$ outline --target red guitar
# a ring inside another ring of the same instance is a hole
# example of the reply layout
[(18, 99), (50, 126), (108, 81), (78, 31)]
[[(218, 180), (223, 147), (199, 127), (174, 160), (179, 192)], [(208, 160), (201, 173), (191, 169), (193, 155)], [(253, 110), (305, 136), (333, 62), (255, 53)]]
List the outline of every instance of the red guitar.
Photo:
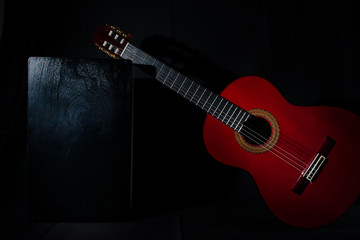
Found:
[(208, 113), (205, 121), (203, 134), (206, 147), (210, 154), (220, 162), (247, 170), (253, 177), (267, 205), (278, 218), (290, 225), (307, 228), (317, 227), (331, 222), (344, 213), (359, 196), (360, 186), (360, 159), (356, 152), (360, 146), (360, 118), (356, 115), (343, 109), (322, 106), (306, 107), (300, 107), (289, 104), (269, 82), (259, 77), (252, 76), (240, 78), (232, 83), (219, 95), (202, 86), (130, 44), (131, 36), (124, 33), (117, 28), (103, 24), (95, 30), (94, 41), (97, 46), (112, 57), (128, 59), (138, 64), (153, 65), (157, 70), (156, 79)]

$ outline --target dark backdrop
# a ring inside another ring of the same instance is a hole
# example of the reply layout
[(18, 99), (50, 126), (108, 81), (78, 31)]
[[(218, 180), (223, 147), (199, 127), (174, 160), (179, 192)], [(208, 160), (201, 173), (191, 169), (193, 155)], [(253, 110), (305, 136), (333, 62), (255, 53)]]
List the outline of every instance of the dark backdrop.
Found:
[[(177, 0), (93, 1), (27, 1), (21, 2), (4, 0), (4, 21), (0, 45), (1, 136), (0, 155), (3, 218), (19, 223), (18, 218), (26, 219), (26, 208), (15, 208), (26, 196), (26, 167), (24, 158), (26, 151), (26, 63), (29, 56), (77, 57), (84, 58), (107, 58), (92, 44), (92, 32), (97, 25), (105, 23), (119, 26), (125, 31), (134, 35), (133, 44), (161, 59), (172, 63), (180, 71), (218, 92), (236, 78), (247, 75), (256, 75), (266, 78), (276, 86), (289, 102), (299, 105), (325, 105), (340, 106), (359, 114), (360, 90), (358, 63), (359, 43), (359, 17), (355, 3), (326, 1), (184, 1)], [(188, 112), (188, 117), (179, 118), (178, 122), (186, 121), (174, 143), (166, 145), (172, 150), (166, 149), (159, 153), (144, 154), (141, 150), (136, 150), (138, 168), (134, 175), (136, 191), (134, 197), (138, 216), (152, 216), (173, 211), (192, 208), (230, 199), (225, 209), (215, 207), (210, 211), (201, 207), (193, 217), (188, 211), (184, 211), (182, 217), (185, 230), (199, 233), (204, 229), (212, 229), (214, 222), (218, 224), (225, 223), (223, 230), (238, 224), (243, 224), (253, 230), (257, 228), (256, 221), (266, 218), (264, 225), (276, 221), (266, 209), (250, 177), (243, 171), (219, 164), (206, 154), (201, 137), (204, 114), (161, 88), (146, 81), (146, 75), (137, 76), (139, 92), (144, 91), (142, 86), (150, 88), (153, 96), (164, 96), (171, 100), (161, 101), (161, 97), (155, 97), (151, 103), (157, 103), (160, 109), (174, 105), (178, 110), (169, 110), (171, 120)], [(152, 129), (149, 134), (154, 142), (166, 141), (168, 129), (162, 129), (155, 117), (156, 131)], [(254, 203), (256, 211), (249, 213), (253, 222), (246, 218), (239, 220), (238, 213), (246, 215), (245, 209), (239, 210), (239, 205), (246, 202)], [(194, 153), (193, 157), (183, 158), (172, 151), (176, 146)], [(142, 161), (145, 157), (156, 160), (156, 165), (143, 165)], [(138, 98), (138, 108), (146, 110), (146, 99)], [(167, 155), (169, 159), (175, 159), (172, 164), (165, 161)], [(216, 215), (220, 220), (207, 220)], [(150, 191), (148, 185), (157, 186)], [(137, 121), (144, 116), (138, 113)], [(147, 97), (152, 96), (147, 92), (142, 93)], [(138, 149), (143, 145), (138, 140)], [(142, 135), (135, 132), (136, 137)]]

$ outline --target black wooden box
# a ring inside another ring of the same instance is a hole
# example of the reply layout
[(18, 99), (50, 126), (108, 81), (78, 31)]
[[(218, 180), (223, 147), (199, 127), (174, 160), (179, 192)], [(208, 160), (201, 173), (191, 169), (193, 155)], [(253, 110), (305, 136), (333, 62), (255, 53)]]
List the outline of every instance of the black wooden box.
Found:
[(28, 61), (28, 140), (29, 186), (29, 211), (31, 219), (37, 221), (114, 221), (128, 219), (130, 214), (131, 204), (131, 164), (132, 94), (132, 68), (131, 63), (127, 61), (107, 59), (75, 59), (40, 57), (30, 57)]

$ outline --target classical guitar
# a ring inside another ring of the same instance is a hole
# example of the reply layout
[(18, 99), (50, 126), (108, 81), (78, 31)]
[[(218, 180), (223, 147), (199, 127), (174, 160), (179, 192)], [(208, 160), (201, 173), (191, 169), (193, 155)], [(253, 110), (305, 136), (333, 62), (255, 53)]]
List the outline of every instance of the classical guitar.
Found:
[(311, 106), (304, 107), (292, 105), (285, 100), (272, 84), (262, 78), (253, 76), (243, 77), (233, 82), (219, 95), (195, 82), (163, 63), (130, 44), (131, 36), (112, 26), (106, 25), (101, 25), (94, 31), (94, 43), (102, 50), (112, 57), (128, 59), (137, 64), (151, 65), (157, 69), (156, 79), (160, 82), (197, 106), (207, 112), (203, 130), (203, 136), (206, 148), (213, 157), (222, 163), (245, 169), (252, 175), (266, 203), (271, 210), (279, 219), (288, 224), (299, 227), (308, 228), (317, 227), (332, 222), (346, 211), (359, 196), (360, 188), (360, 159), (356, 152), (360, 147), (360, 118), (351, 112), (338, 108), (326, 106)]

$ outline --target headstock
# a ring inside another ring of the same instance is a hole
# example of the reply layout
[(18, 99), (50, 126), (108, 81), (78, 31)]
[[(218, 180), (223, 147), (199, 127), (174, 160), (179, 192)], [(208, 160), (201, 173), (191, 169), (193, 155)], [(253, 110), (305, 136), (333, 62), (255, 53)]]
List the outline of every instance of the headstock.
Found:
[(131, 40), (132, 39), (132, 35), (130, 34), (126, 34), (117, 27), (112, 26), (105, 24), (103, 24), (96, 28), (94, 33), (93, 40), (95, 44), (99, 47), (99, 49), (103, 51), (112, 57), (118, 59), (120, 58), (122, 53), (127, 45)]

